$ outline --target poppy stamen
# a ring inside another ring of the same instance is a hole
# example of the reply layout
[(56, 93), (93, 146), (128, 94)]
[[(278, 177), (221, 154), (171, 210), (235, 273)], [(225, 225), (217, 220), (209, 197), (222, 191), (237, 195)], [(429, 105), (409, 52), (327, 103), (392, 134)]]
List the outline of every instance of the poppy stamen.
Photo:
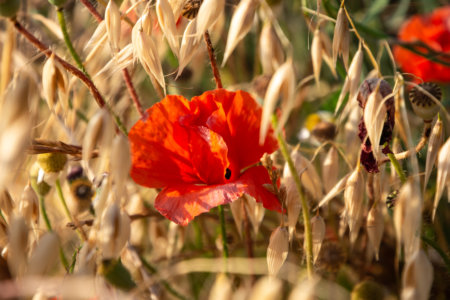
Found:
[(231, 171), (228, 167), (226, 170), (225, 177), (225, 179), (229, 180), (231, 177)]

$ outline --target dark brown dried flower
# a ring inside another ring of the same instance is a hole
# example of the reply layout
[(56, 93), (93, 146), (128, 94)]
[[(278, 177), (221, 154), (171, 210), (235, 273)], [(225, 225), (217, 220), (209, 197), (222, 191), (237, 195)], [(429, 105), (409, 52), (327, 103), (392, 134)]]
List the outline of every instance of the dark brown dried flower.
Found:
[(197, 15), (200, 7), (203, 1), (204, 0), (188, 0), (185, 4), (182, 11), (182, 16), (183, 16), (188, 19), (194, 19)]
[(428, 95), (422, 90), (424, 90), (436, 98), (436, 100), (441, 101), (442, 95), (441, 88), (437, 84), (430, 82), (424, 82), (415, 87), (410, 91), (409, 95), (409, 99), (412, 105), (414, 112), (425, 121), (431, 121), (439, 111), (440, 108), (437, 102)]

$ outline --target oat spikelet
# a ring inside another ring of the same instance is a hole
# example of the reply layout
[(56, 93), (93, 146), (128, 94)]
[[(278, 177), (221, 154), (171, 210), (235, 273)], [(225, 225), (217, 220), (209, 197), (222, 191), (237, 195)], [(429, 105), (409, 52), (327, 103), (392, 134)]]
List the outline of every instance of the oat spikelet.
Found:
[(356, 240), (361, 226), (364, 206), (363, 207), (364, 197), (364, 178), (361, 170), (357, 167), (349, 177), (346, 183), (344, 194), (344, 199), (345, 207), (344, 214), (345, 220), (349, 227), (350, 235), (350, 242), (353, 244)]
[[(324, 240), (326, 230), (326, 226), (324, 221), (322, 217), (319, 215), (315, 216), (311, 219), (312, 232), (313, 252), (313, 262), (315, 263), (319, 255), (323, 240)], [(305, 242), (304, 248), (306, 249), (306, 244)]]
[(243, 200), (245, 203), (245, 208), (249, 218), (251, 224), (255, 233), (256, 234), (257, 234), (261, 223), (264, 217), (265, 211), (264, 207), (262, 203), (256, 202), (256, 199), (246, 194), (243, 195)]
[(105, 20), (106, 30), (111, 48), (114, 54), (118, 52), (120, 48), (119, 44), (120, 40), (121, 30), (121, 16), (120, 11), (118, 6), (114, 0), (110, 0), (106, 8), (105, 13)]
[(323, 184), (326, 192), (329, 192), (336, 184), (338, 180), (339, 170), (339, 161), (338, 152), (336, 148), (332, 146), (327, 153), (323, 162), (322, 167), (322, 172)]
[(67, 94), (69, 89), (68, 86), (68, 80), (66, 72), (59, 62), (55, 60), (54, 53), (46, 62), (44, 65), (42, 75), (42, 82), (43, 92), (50, 110), (56, 112), (56, 95), (60, 96), (59, 97), (61, 106), (65, 112), (67, 111), (68, 103)]
[(9, 239), (8, 252), (7, 260), (9, 268), (15, 278), (23, 274), (27, 265), (27, 256), (29, 233), (29, 229), (23, 217), (16, 217), (12, 219), (9, 229), (8, 235)]
[(176, 57), (179, 57), (179, 43), (176, 25), (175, 17), (173, 13), (172, 8), (168, 0), (157, 0), (156, 5), (156, 11), (158, 20), (160, 27), (164, 34), (172, 51)]
[(10, 194), (7, 189), (3, 189), (0, 193), (0, 210), (3, 215), (8, 223), (9, 223), (13, 215), (14, 203), (14, 202)]
[(381, 156), (380, 141), (383, 128), (387, 113), (386, 107), (383, 102), (383, 99), (379, 91), (379, 84), (376, 89), (369, 95), (364, 111), (363, 116), (367, 131), (368, 136), (372, 145), (374, 156), (378, 161)]
[(229, 204), (230, 206), (231, 211), (236, 227), (238, 231), (239, 236), (242, 237), (243, 217), (244, 219), (242, 208), (242, 204), (243, 198), (241, 197), (236, 200), (232, 202)]
[(37, 247), (33, 251), (29, 260), (27, 271), (27, 275), (34, 276), (40, 276), (51, 270), (56, 262), (55, 257), (58, 257), (59, 243), (59, 239), (56, 233), (52, 232), (47, 232), (39, 239)]
[(429, 299), (434, 276), (433, 267), (427, 256), (423, 250), (417, 250), (411, 258), (407, 260), (403, 271), (402, 278), (402, 283), (401, 300), (424, 300)]
[(232, 293), (232, 283), (230, 279), (225, 274), (221, 273), (219, 274), (218, 274), (209, 294), (209, 300), (227, 300), (231, 299)]
[(131, 158), (130, 147), (129, 142), (127, 137), (122, 134), (117, 134), (112, 143), (111, 156), (111, 169), (110, 169), (116, 188), (116, 193), (120, 199), (125, 188), (128, 176), (131, 166)]
[(223, 13), (225, 4), (225, 0), (204, 0), (199, 9), (197, 17), (197, 34), (202, 35), (213, 26)]
[(311, 51), (312, 63), (314, 75), (316, 82), (316, 84), (319, 84), (320, 77), (320, 73), (322, 64), (323, 55), (322, 50), (322, 46), (320, 30), (319, 26), (316, 26), (318, 27), (314, 30), (314, 34), (311, 46)]
[[(434, 220), (439, 201), (446, 186), (448, 191), (450, 188), (450, 158), (449, 160), (450, 154), (450, 138), (448, 138), (444, 145), (441, 148), (438, 155), (437, 168), (437, 178), (436, 191), (434, 199), (433, 211), (432, 218)], [(450, 202), (450, 197), (449, 200)]]
[(184, 69), (189, 63), (197, 52), (198, 48), (202, 41), (202, 36), (197, 34), (197, 19), (193, 19), (187, 25), (183, 35), (180, 48), (179, 59), (179, 65), (177, 74), (177, 78), (179, 77)]
[(370, 245), (374, 251), (376, 260), (379, 261), (379, 251), (382, 238), (384, 229), (384, 217), (380, 205), (382, 204), (378, 203), (372, 207), (368, 214), (366, 227), (369, 239)]
[(113, 259), (118, 257), (125, 244), (128, 240), (130, 235), (130, 219), (128, 215), (120, 209), (116, 203), (112, 203), (104, 212), (102, 218), (100, 230), (98, 234), (99, 236), (100, 247), (102, 250), (104, 260), (105, 259)]
[(282, 281), (276, 278), (272, 277), (266, 277), (268, 276), (260, 278), (253, 287), (252, 291), (248, 299), (251, 300), (273, 300), (280, 299), (280, 295), (282, 292)]
[(32, 222), (37, 224), (39, 220), (39, 204), (38, 197), (36, 193), (30, 184), (28, 184), (23, 191), (19, 205), (19, 212), (24, 218), (28, 222)]
[(328, 202), (334, 198), (341, 192), (345, 189), (346, 184), (347, 180), (350, 175), (351, 174), (347, 174), (337, 182), (335, 186), (327, 193), (319, 203), (317, 207), (318, 208), (322, 207), (323, 206), (328, 203)]
[(272, 233), (270, 237), (269, 245), (267, 251), (267, 255), (268, 271), (270, 276), (276, 276), (284, 263), (288, 255), (289, 247), (289, 236), (287, 228), (283, 227), (277, 227)]
[(436, 121), (431, 133), (427, 151), (426, 163), (423, 188), (425, 191), (430, 176), (434, 165), (436, 161), (436, 157), (443, 142), (443, 125), (440, 119)]
[(224, 66), (229, 57), (237, 45), (245, 36), (250, 30), (252, 26), (257, 6), (259, 4), (259, 0), (243, 0), (239, 2), (239, 3), (232, 17), (228, 33), (227, 42), (225, 49), (223, 61), (221, 66)]
[(282, 66), (280, 66), (272, 77), (269, 83), (265, 96), (261, 122), (260, 137), (259, 141), (262, 145), (264, 142), (269, 129), (272, 116), (279, 98), (282, 98), (286, 104), (283, 110), (282, 116), (279, 121), (277, 130), (280, 130), (286, 121), (294, 102), (295, 88), (295, 73), (293, 67), (292, 60), (288, 59)]
[(279, 38), (276, 33), (271, 22), (265, 22), (262, 29), (260, 36), (259, 43), (259, 55), (264, 74), (272, 74), (281, 66), (284, 61), (284, 54), (283, 47)]
[(347, 19), (346, 14), (343, 7), (341, 7), (338, 12), (336, 22), (334, 33), (332, 49), (333, 51), (333, 65), (336, 65), (338, 54), (341, 54), (343, 58), (345, 67), (348, 71), (348, 64), (349, 48), (350, 38), (349, 23)]

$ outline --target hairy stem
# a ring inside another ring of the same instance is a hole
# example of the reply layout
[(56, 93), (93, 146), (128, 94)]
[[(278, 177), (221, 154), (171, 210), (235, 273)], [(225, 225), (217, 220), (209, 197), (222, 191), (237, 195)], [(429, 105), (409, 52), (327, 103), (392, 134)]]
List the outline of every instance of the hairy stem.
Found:
[(213, 47), (212, 44), (209, 33), (207, 30), (204, 34), (204, 38), (207, 48), (210, 61), (213, 74), (216, 84), (216, 86), (218, 89), (223, 87), (219, 71), (218, 69)]

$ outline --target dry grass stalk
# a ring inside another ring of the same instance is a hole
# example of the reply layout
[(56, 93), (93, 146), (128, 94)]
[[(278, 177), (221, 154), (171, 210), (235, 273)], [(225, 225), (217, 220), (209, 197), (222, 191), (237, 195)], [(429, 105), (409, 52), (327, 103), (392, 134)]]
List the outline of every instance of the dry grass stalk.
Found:
[(379, 251), (382, 238), (384, 230), (384, 218), (381, 206), (380, 208), (381, 203), (377, 203), (373, 205), (368, 214), (367, 219), (366, 228), (369, 240), (370, 245), (375, 253), (375, 257), (378, 262), (379, 258)]
[(167, 40), (171, 50), (176, 57), (179, 57), (179, 45), (178, 34), (176, 26), (176, 20), (171, 6), (168, 0), (157, 0), (156, 5), (156, 11), (159, 25)]
[[(326, 227), (325, 223), (323, 219), (320, 215), (315, 215), (311, 220), (312, 231), (313, 253), (313, 259), (314, 263), (315, 263), (317, 259), (320, 252), (325, 235), (326, 231)], [(304, 247), (306, 246), (305, 244)]]
[(197, 17), (197, 31), (196, 29), (198, 35), (203, 35), (207, 30), (211, 29), (214, 25), (220, 18), (223, 13), (225, 5), (225, 0), (204, 0), (199, 9)]
[(289, 236), (287, 228), (283, 227), (277, 227), (271, 234), (269, 243), (267, 251), (267, 257), (268, 271), (270, 276), (276, 276), (284, 263), (288, 255), (289, 247)]
[(349, 229), (350, 233), (350, 242), (353, 244), (356, 240), (361, 226), (364, 209), (364, 178), (362, 172), (358, 167), (351, 174), (346, 183), (344, 194), (344, 198), (345, 206), (344, 215), (345, 223), (348, 224)]
[(119, 41), (120, 43), (121, 29), (121, 14), (118, 6), (114, 0), (110, 0), (106, 8), (105, 13), (105, 18), (106, 30), (110, 46), (114, 54), (118, 52), (120, 48)]
[(272, 23), (268, 21), (265, 21), (260, 35), (259, 44), (259, 55), (264, 74), (272, 74), (284, 63), (285, 57), (282, 44), (273, 27)]
[[(450, 138), (448, 138), (444, 145), (441, 148), (439, 152), (437, 164), (437, 180), (436, 191), (434, 199), (433, 211), (432, 218), (434, 220), (439, 201), (442, 195), (445, 188), (447, 188), (448, 194), (450, 194), (450, 158), (449, 160), (450, 154)], [(450, 202), (450, 197), (448, 199)]]
[(424, 300), (429, 299), (434, 275), (433, 267), (427, 256), (423, 250), (419, 249), (407, 260), (403, 271), (402, 278), (402, 283), (401, 300)]
[(322, 164), (322, 176), (324, 188), (327, 193), (335, 186), (338, 181), (339, 171), (339, 162), (338, 151), (333, 145), (328, 151)]
[(250, 30), (252, 26), (257, 6), (259, 4), (259, 0), (242, 0), (238, 4), (231, 20), (231, 23), (228, 31), (227, 44), (226, 44), (222, 66), (224, 66), (229, 57), (237, 45), (245, 36)]

